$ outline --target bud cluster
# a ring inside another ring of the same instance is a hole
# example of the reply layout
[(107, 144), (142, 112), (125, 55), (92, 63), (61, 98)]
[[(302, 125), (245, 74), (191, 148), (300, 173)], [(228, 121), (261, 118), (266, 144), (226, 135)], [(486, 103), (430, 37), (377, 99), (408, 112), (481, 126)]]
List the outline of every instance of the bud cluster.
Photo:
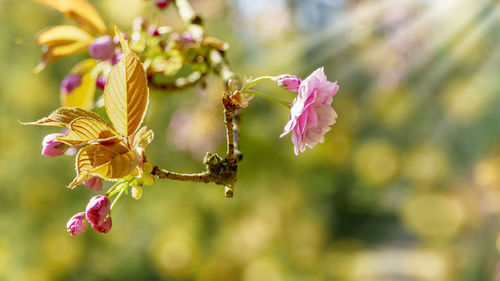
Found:
[(112, 225), (112, 221), (110, 213), (111, 203), (108, 197), (103, 195), (98, 195), (93, 197), (92, 197), (87, 205), (85, 212), (78, 213), (71, 218), (68, 222), (66, 227), (68, 232), (73, 236), (81, 234), (86, 228), (89, 222), (93, 229), (101, 233), (106, 233), (110, 231)]

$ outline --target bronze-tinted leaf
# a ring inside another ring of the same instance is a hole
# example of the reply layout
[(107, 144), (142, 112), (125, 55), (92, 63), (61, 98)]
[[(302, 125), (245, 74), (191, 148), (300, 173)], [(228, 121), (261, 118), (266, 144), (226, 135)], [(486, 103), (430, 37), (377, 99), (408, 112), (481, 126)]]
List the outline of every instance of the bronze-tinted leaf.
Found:
[(92, 43), (93, 37), (83, 30), (75, 26), (69, 25), (60, 25), (53, 27), (49, 28), (42, 31), (37, 35), (35, 39), (38, 44), (52, 46), (60, 45), (64, 45), (76, 42), (85, 42), (88, 44)]
[(83, 75), (81, 79), (81, 84), (75, 89), (69, 93), (60, 93), (61, 104), (65, 107), (76, 107), (84, 109), (89, 110), (93, 108), (94, 97), (96, 88), (97, 73), (92, 71)]
[(111, 146), (106, 146), (98, 144), (92, 144), (81, 148), (79, 152), (76, 157), (75, 169), (77, 174), (74, 180), (68, 187), (73, 188), (84, 180), (88, 178), (92, 170), (107, 163), (109, 163), (118, 155), (125, 153), (129, 150), (124, 146), (120, 144), (116, 144)]
[(102, 34), (106, 32), (106, 26), (99, 14), (93, 6), (84, 0), (36, 0), (40, 3), (53, 8), (64, 14), (64, 15), (73, 19), (84, 28), (89, 31), (95, 30)]
[(41, 119), (37, 121), (33, 122), (21, 123), (27, 125), (32, 125), (53, 126), (69, 128), (70, 123), (75, 119), (81, 117), (86, 117), (91, 118), (103, 123), (107, 122), (95, 113), (83, 109), (77, 108), (67, 108), (63, 107), (58, 109), (53, 112), (47, 117)]
[(100, 142), (109, 144), (113, 143), (117, 143), (121, 141), (120, 137), (117, 134), (114, 130), (108, 123), (104, 123), (98, 120), (92, 118), (84, 117), (80, 117), (75, 119), (70, 123), (69, 127), (69, 131), (64, 135), (56, 138), (58, 140), (73, 146), (79, 146), (87, 144), (93, 142)]
[(140, 156), (134, 151), (128, 151), (128, 152), (120, 154), (114, 157), (111, 162), (107, 163), (95, 168), (90, 171), (93, 174), (99, 175), (101, 177), (108, 179), (118, 179), (126, 176), (131, 173), (139, 162)]
[(112, 68), (108, 77), (108, 81), (104, 91), (104, 99), (106, 111), (116, 130), (122, 135), (127, 137), (135, 133), (144, 119), (149, 99), (149, 94), (146, 75), (137, 55), (130, 50), (125, 40), (121, 37), (120, 33), (116, 32), (120, 37), (123, 54), (119, 62)]

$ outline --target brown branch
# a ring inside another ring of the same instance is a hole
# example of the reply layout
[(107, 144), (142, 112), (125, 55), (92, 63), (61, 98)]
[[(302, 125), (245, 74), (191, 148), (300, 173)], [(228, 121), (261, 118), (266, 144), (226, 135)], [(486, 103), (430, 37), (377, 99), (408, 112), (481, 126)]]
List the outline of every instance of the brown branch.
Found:
[(239, 127), (241, 118), (241, 110), (237, 110), (234, 112), (233, 119), (233, 136), (234, 150), (234, 154), (238, 162), (242, 160), (243, 156), (243, 155), (240, 150), (239, 143)]
[(225, 117), (224, 122), (226, 127), (227, 139), (227, 149), (226, 156), (228, 160), (228, 162), (232, 165), (236, 164), (237, 161), (234, 152), (234, 144), (233, 123), (233, 119), (234, 111), (232, 110), (228, 110), (227, 107), (224, 111)]
[(212, 174), (208, 171), (199, 173), (191, 174), (187, 174), (177, 173), (165, 170), (162, 169), (157, 166), (154, 166), (152, 171), (151, 174), (156, 176), (161, 179), (168, 179), (181, 181), (202, 182), (206, 183), (213, 182), (214, 178)]

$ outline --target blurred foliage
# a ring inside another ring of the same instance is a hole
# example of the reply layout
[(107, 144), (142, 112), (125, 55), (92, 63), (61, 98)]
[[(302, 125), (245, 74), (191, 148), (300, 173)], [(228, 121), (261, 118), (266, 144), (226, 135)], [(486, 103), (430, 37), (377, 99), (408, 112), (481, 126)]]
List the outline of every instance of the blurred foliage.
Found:
[[(40, 153), (42, 137), (51, 129), (22, 127), (17, 121), (37, 120), (59, 106), (58, 84), (80, 57), (65, 58), (35, 76), (33, 72), (41, 53), (32, 36), (43, 27), (70, 22), (58, 13), (28, 0), (0, 0), (0, 130), (0, 279), (33, 281), (60, 280), (225, 280), (265, 281), (290, 280), (493, 280), (500, 247), (499, 225), (500, 199), (500, 79), (500, 5), (494, 0), (399, 1), (295, 0), (192, 0), (194, 7), (205, 18), (208, 33), (230, 42), (228, 57), (236, 73), (254, 75), (289, 73), (305, 76), (323, 64), (329, 79), (339, 81), (340, 90), (333, 104), (340, 117), (323, 143), (297, 157), (289, 140), (278, 138), (288, 115), (286, 109), (256, 99), (242, 118), (241, 147), (243, 153), (235, 199), (226, 199), (218, 186), (162, 181), (145, 188), (141, 201), (125, 197), (115, 211), (113, 228), (107, 236), (91, 231), (71, 238), (64, 229), (67, 219), (82, 209), (94, 192), (81, 186), (70, 192), (64, 188), (74, 176), (72, 157), (44, 158)], [(221, 106), (215, 98), (212, 105), (200, 105), (201, 97), (219, 94), (221, 80), (208, 78), (207, 90), (195, 89), (168, 94), (153, 90), (146, 122), (156, 135), (147, 158), (171, 170), (189, 171), (200, 167), (200, 149), (223, 149)], [(135, 16), (155, 14), (152, 1), (130, 0), (93, 1), (107, 23), (113, 22), (129, 29)], [(206, 138), (206, 143), (183, 142), (194, 137), (184, 134), (180, 140), (171, 118), (180, 109), (195, 133)], [(182, 28), (173, 8), (154, 16), (158, 22)], [(293, 98), (282, 90), (283, 99)]]

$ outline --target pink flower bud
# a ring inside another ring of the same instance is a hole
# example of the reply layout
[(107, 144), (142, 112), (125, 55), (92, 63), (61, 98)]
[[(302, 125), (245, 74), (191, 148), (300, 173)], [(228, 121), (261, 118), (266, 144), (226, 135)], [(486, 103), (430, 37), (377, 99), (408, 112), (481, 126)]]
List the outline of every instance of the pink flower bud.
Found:
[(184, 45), (191, 45), (195, 43), (196, 42), (191, 32), (187, 31), (182, 33), (182, 40)]
[(97, 231), (101, 233), (106, 233), (110, 231), (112, 225), (112, 221), (111, 216), (108, 215), (102, 224), (98, 225), (94, 224), (91, 224), (92, 228), (93, 228)]
[(66, 226), (67, 230), (71, 236), (75, 236), (81, 234), (86, 228), (88, 223), (85, 218), (85, 212), (81, 212), (76, 214), (68, 221)]
[(89, 47), (89, 55), (94, 58), (100, 60), (104, 60), (111, 59), (114, 54), (114, 47), (112, 38), (108, 35), (97, 38), (93, 41)]
[(110, 210), (111, 204), (110, 200), (106, 196), (102, 195), (98, 195), (91, 198), (86, 208), (86, 217), (89, 222), (93, 225), (100, 225), (104, 223), (104, 221), (108, 215)]
[(116, 65), (120, 60), (122, 55), (122, 52), (116, 52), (113, 57), (111, 61), (112, 63), (112, 65)]
[(81, 85), (81, 76), (76, 74), (69, 74), (71, 75), (67, 75), (62, 81), (60, 85), (60, 92), (64, 94), (68, 94)]
[(96, 87), (102, 90), (104, 90), (107, 80), (107, 77), (103, 76), (98, 76), (96, 80)]
[(42, 142), (42, 155), (50, 157), (58, 156), (64, 153), (69, 147), (69, 146), (59, 141), (55, 140), (56, 137), (64, 135), (65, 134), (59, 133), (54, 133), (45, 136)]
[[(113, 38), (113, 43), (116, 45), (120, 44), (120, 40), (118, 35), (115, 35)], [(128, 38), (127, 34), (123, 33), (125, 32), (120, 32), (121, 36), (125, 39), (123, 40), (127, 40)]]
[(273, 78), (273, 79), (278, 85), (279, 86), (287, 90), (292, 91), (298, 91), (299, 87), (301, 83), (302, 82), (300, 78), (294, 75), (287, 74), (283, 74), (278, 76)]
[(155, 3), (156, 7), (161, 10), (166, 8), (170, 3), (170, 1), (168, 0), (157, 0)]
[(96, 176), (82, 182), (83, 184), (93, 190), (97, 191), (101, 191), (103, 186), (103, 182), (102, 179)]
[(157, 26), (153, 25), (151, 25), (148, 30), (148, 33), (153, 36), (159, 36), (160, 34)]

